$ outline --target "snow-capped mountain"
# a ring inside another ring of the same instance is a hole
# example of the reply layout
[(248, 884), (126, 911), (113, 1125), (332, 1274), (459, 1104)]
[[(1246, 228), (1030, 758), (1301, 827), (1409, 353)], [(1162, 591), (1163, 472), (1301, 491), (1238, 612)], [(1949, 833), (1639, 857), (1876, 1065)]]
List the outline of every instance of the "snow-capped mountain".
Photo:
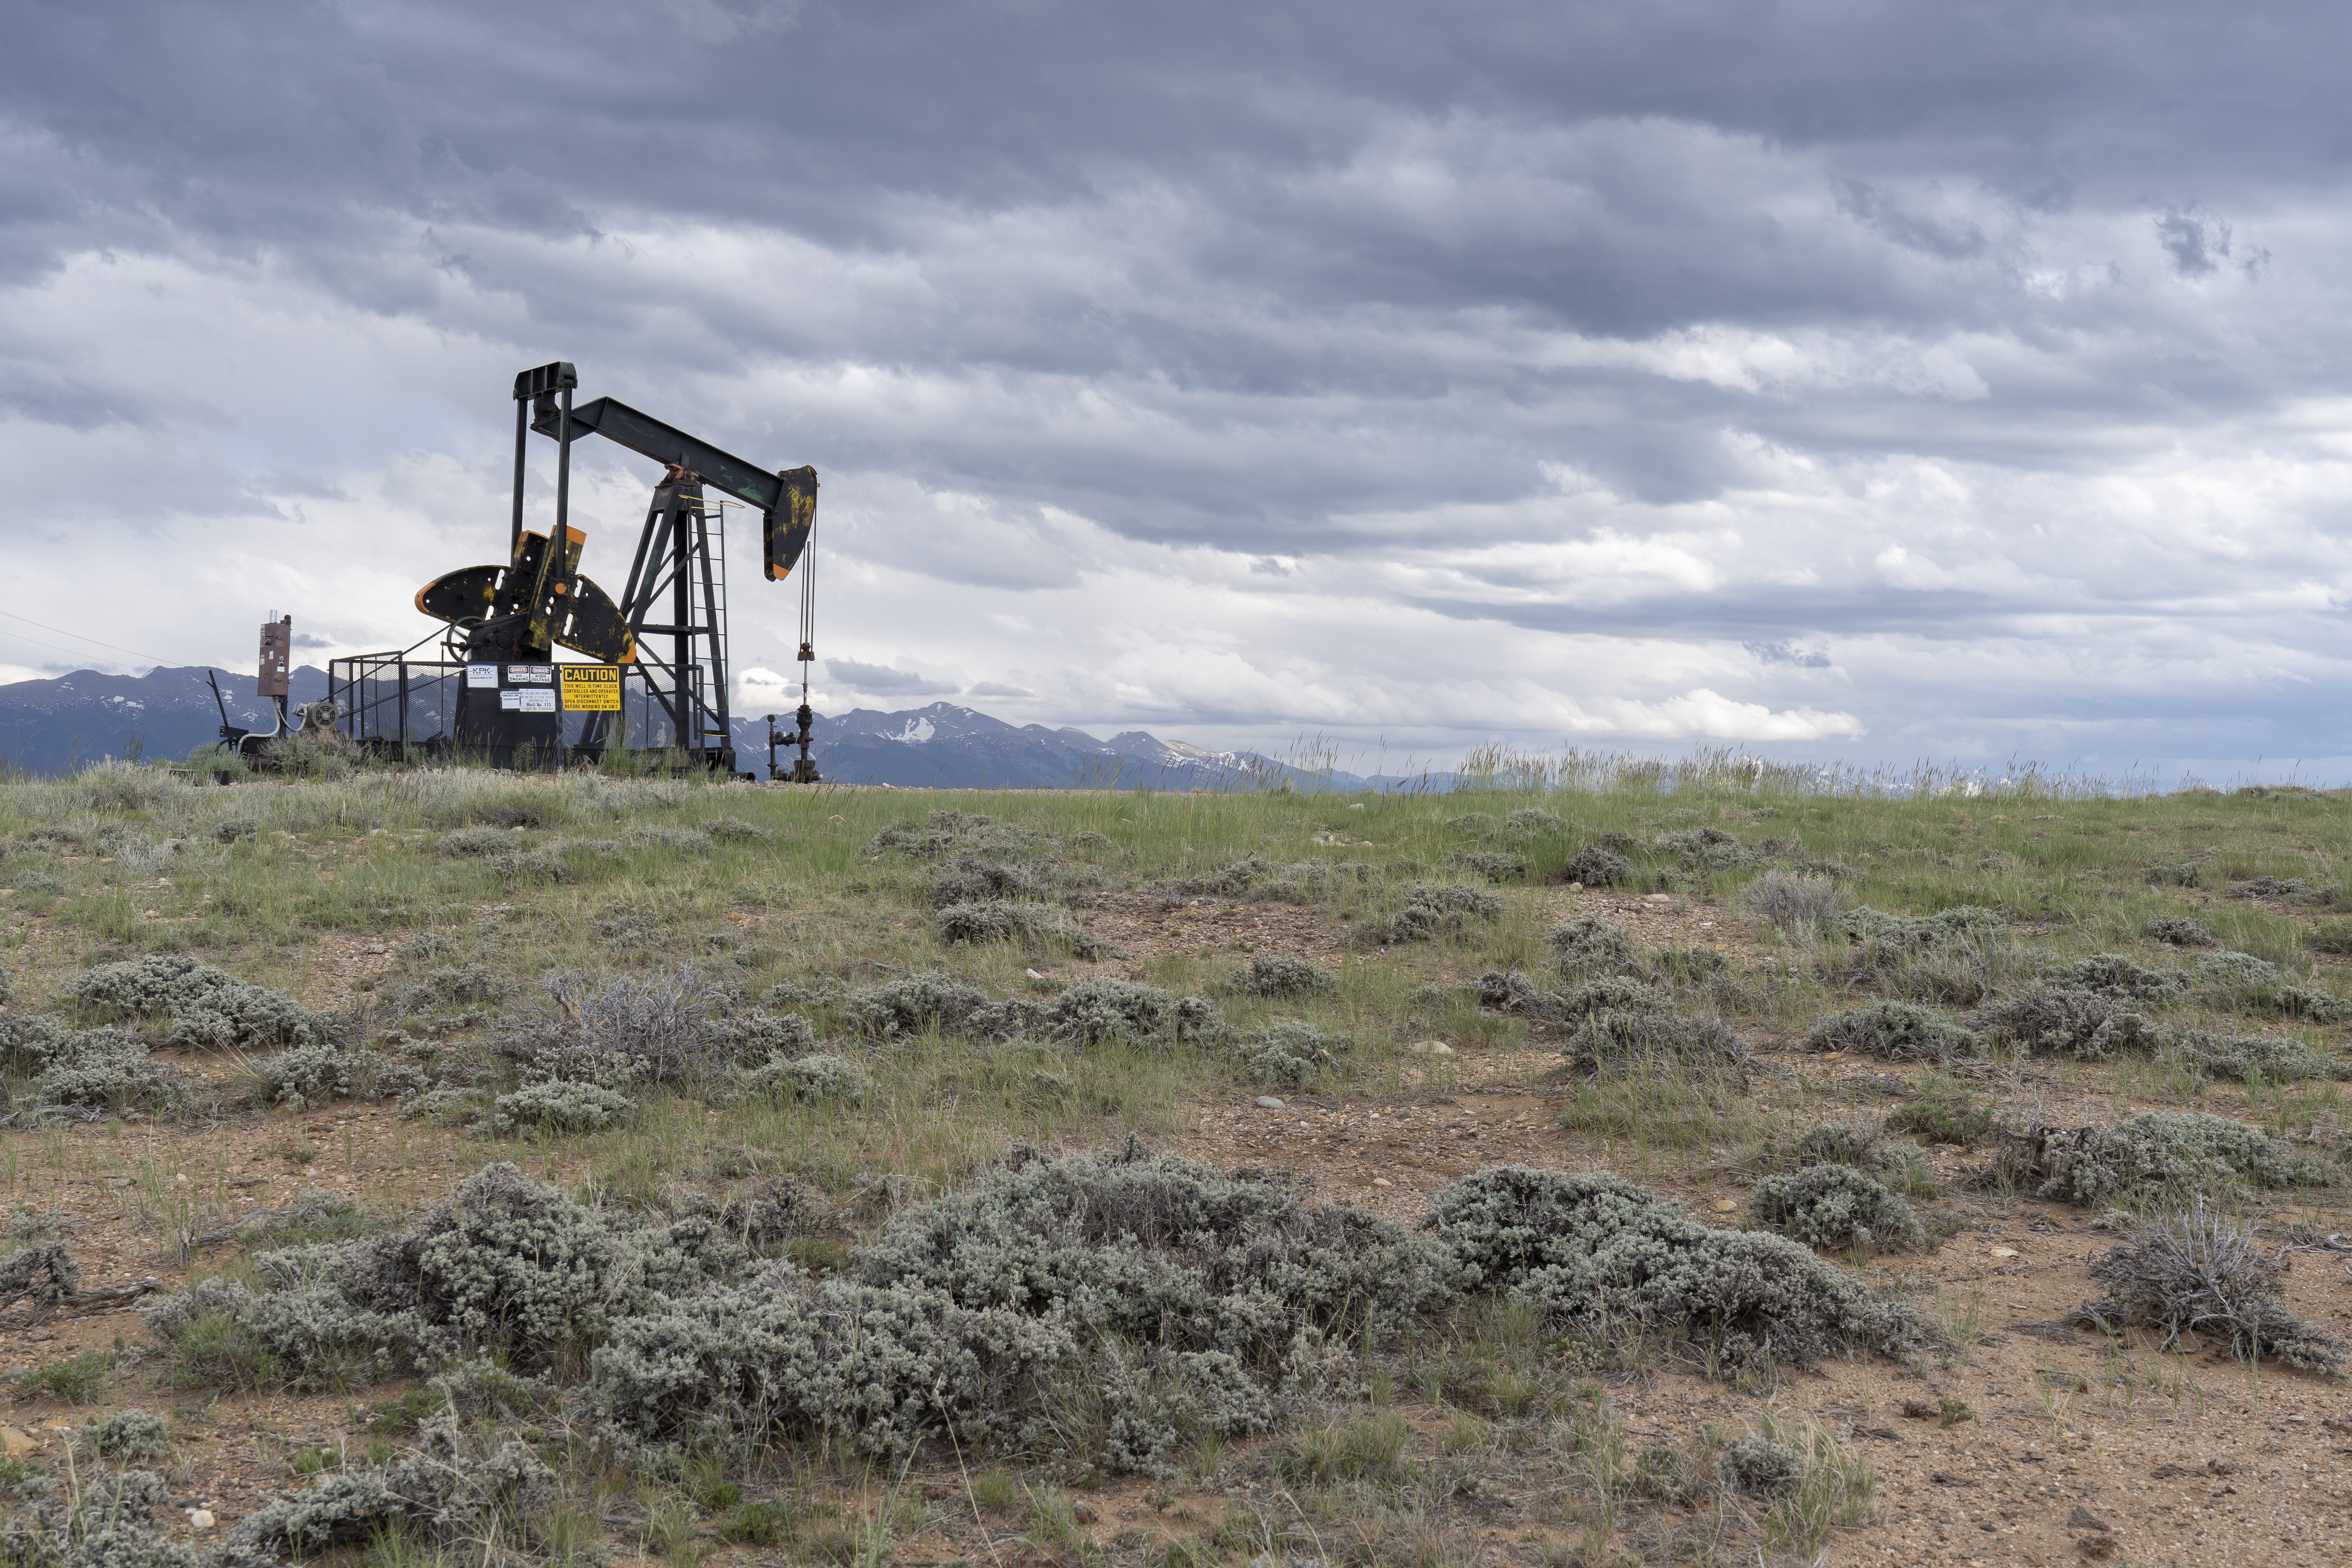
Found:
[[(62, 677), (0, 685), (0, 758), (7, 766), (47, 774), (66, 773), (100, 759), (143, 755), (148, 761), (184, 759), (194, 748), (217, 741), (221, 720), (204, 667), (159, 667), (141, 677), (119, 676), (81, 669)], [(215, 669), (231, 724), (255, 731), (268, 729), (273, 721), (268, 703), (255, 694), (255, 672)], [(299, 705), (326, 696), (327, 674), (316, 667), (303, 666), (289, 673), (290, 702)]]

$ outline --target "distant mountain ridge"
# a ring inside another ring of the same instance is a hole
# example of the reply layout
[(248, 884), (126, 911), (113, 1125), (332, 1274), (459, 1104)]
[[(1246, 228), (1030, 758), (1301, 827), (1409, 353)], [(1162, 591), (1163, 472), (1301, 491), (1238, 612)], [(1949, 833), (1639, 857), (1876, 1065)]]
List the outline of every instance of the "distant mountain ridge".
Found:
[[(148, 761), (184, 759), (194, 748), (217, 741), (221, 720), (205, 667), (159, 667), (142, 677), (119, 676), (82, 669), (59, 678), (0, 684), (0, 763), (40, 774), (66, 773), (100, 760), (142, 755)], [(273, 722), (269, 707), (257, 693), (254, 672), (213, 668), (232, 725), (263, 731)], [(290, 701), (297, 706), (326, 696), (327, 674), (317, 667), (304, 666), (289, 673)]]
[[(1181, 742), (1166, 742), (1140, 730), (1122, 732), (1104, 741), (1076, 728), (1013, 725), (971, 710), (940, 700), (922, 709), (887, 713), (865, 709), (815, 720), (812, 751), (824, 775), (834, 782), (951, 788), (1148, 788), (1170, 790), (1244, 790), (1286, 786), (1305, 792), (1350, 792), (1450, 787), (1451, 774), (1365, 776), (1335, 770), (1305, 769), (1250, 752), (1213, 752)], [(765, 757), (765, 724), (753, 720), (738, 745), (742, 764)]]
[[(1013, 724), (941, 700), (919, 709), (889, 712), (863, 709), (814, 721), (813, 751), (821, 774), (835, 782), (947, 788), (1150, 788), (1177, 791), (1289, 787), (1305, 792), (1446, 788), (1451, 775), (1369, 777), (1334, 770), (1306, 769), (1250, 752), (1219, 752), (1133, 730), (1102, 740), (1078, 729)], [(0, 686), (0, 763), (43, 775), (64, 773), (102, 759), (179, 760), (216, 740), (220, 720), (205, 667), (160, 667), (140, 677), (86, 671)], [(254, 692), (254, 675), (215, 668), (231, 723), (252, 730), (268, 728), (269, 709)], [(738, 716), (734, 721), (739, 768), (764, 775), (767, 748), (764, 719)], [(327, 695), (326, 672), (306, 665), (291, 674), (291, 701), (298, 706)], [(421, 705), (414, 716), (422, 727), (437, 726), (439, 715)]]

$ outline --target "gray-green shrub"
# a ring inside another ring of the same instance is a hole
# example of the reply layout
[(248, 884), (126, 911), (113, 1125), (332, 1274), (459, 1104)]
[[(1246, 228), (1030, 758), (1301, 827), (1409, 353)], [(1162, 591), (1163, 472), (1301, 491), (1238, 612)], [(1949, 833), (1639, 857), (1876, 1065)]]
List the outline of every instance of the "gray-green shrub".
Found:
[(454, 1200), (434, 1209), (414, 1230), (257, 1254), (253, 1285), (215, 1277), (142, 1307), (149, 1327), (168, 1343), (232, 1324), (300, 1387), (418, 1373), (467, 1350), (497, 1350), (522, 1367), (539, 1366), (600, 1341), (618, 1318), (650, 1310), (666, 1297), (733, 1275), (745, 1255), (708, 1219), (690, 1215), (660, 1226), (626, 1222), (530, 1183), (511, 1164), (498, 1164), (462, 1183)]
[(1578, 972), (1591, 967), (1622, 971), (1639, 967), (1640, 949), (1633, 938), (1621, 927), (1586, 914), (1559, 923), (1549, 933), (1548, 941), (1564, 979), (1575, 979)]
[(1833, 923), (1850, 938), (1883, 948), (1916, 951), (1958, 942), (1976, 942), (1999, 932), (2007, 925), (2007, 917), (1997, 910), (1972, 905), (1960, 905), (1921, 917), (1896, 916), (1862, 905), (1845, 912)]
[(724, 998), (691, 968), (643, 979), (626, 975), (596, 976), (568, 972), (551, 974), (541, 984), (547, 1001), (500, 1026), (492, 1041), (498, 1054), (516, 1062), (534, 1079), (576, 1081), (623, 1091), (636, 1086), (713, 1081), (723, 1077), (735, 1039), (716, 1035), (709, 1025)]
[(2144, 1016), (2116, 1007), (2101, 990), (2068, 988), (2040, 989), (1986, 1005), (1969, 1016), (1968, 1026), (1988, 1041), (2010, 1046), (2035, 1056), (2063, 1056), (2080, 1060), (2103, 1060), (2118, 1054), (2145, 1054), (2162, 1043), (2162, 1032)]
[(1226, 983), (1227, 988), (1237, 993), (1261, 996), (1287, 998), (1334, 992), (1339, 987), (1336, 976), (1302, 957), (1254, 951), (1247, 967), (1231, 976)]
[(1815, 1163), (1785, 1174), (1768, 1175), (1759, 1182), (1751, 1196), (1750, 1215), (1757, 1225), (1816, 1247), (1873, 1247), (1885, 1250), (1916, 1249), (1925, 1244), (1925, 1231), (1908, 1204), (1873, 1178), (1843, 1163)]
[(79, 1267), (64, 1242), (50, 1242), (17, 1249), (0, 1260), (0, 1306), (27, 1300), (37, 1309), (55, 1307), (78, 1292), (80, 1276)]
[(2146, 1199), (2175, 1194), (2182, 1203), (2200, 1194), (2221, 1200), (2250, 1189), (2313, 1184), (2326, 1180), (2325, 1170), (2293, 1147), (2245, 1123), (2205, 1113), (2153, 1111), (2128, 1118), (2107, 1128), (2034, 1129), (2011, 1140), (2000, 1164), (2043, 1199), (2098, 1207), (2119, 1199)]
[(1856, 1051), (1894, 1060), (1941, 1061), (1983, 1055), (1981, 1043), (1967, 1029), (1929, 1010), (1909, 1003), (1882, 1000), (1827, 1016), (1816, 1022), (1806, 1034), (1805, 1047), (1813, 1051)]
[(538, 1127), (563, 1132), (581, 1133), (600, 1131), (621, 1123), (636, 1105), (625, 1093), (588, 1082), (555, 1079), (527, 1081), (513, 1091), (498, 1096), (492, 1103), (488, 1125), (494, 1131), (503, 1132), (524, 1127)]
[(2195, 1029), (2178, 1031), (2169, 1042), (2181, 1059), (2204, 1076), (2237, 1081), (2290, 1082), (2325, 1079), (2343, 1075), (2341, 1067), (2333, 1058), (2298, 1039), (2284, 1037), (2228, 1035)]
[(1283, 1185), (1238, 1179), (1132, 1146), (1116, 1154), (1047, 1160), (1022, 1151), (964, 1194), (902, 1211), (854, 1260), (850, 1276), (817, 1282), (783, 1269), (624, 1322), (593, 1358), (590, 1402), (612, 1426), (640, 1442), (679, 1445), (723, 1434), (830, 1436), (866, 1453), (899, 1453), (935, 1432), (1017, 1447), (1045, 1441), (1072, 1386), (1096, 1400), (1107, 1468), (1165, 1474), (1186, 1430), (1240, 1435), (1271, 1425), (1273, 1384), (1321, 1338), (1383, 1339), (1449, 1294), (1452, 1271), (1441, 1249), (1357, 1211), (1307, 1206)]
[(1717, 1473), (1724, 1485), (1734, 1491), (1759, 1498), (1777, 1497), (1798, 1489), (1804, 1469), (1803, 1458), (1788, 1447), (1754, 1435), (1738, 1437), (1726, 1444), (1717, 1458)]
[(1234, 1047), (1245, 1076), (1254, 1082), (1294, 1086), (1305, 1084), (1348, 1055), (1353, 1043), (1348, 1036), (1302, 1020), (1281, 1020), (1265, 1026), (1239, 1040)]
[(2105, 953), (2092, 955), (2055, 967), (2045, 977), (2047, 984), (2055, 989), (2090, 991), (2108, 996), (2123, 997), (2148, 1005), (2161, 1005), (2186, 993), (2189, 979), (2179, 970), (2152, 968), (2121, 954)]
[(2293, 1366), (2341, 1377), (2352, 1367), (2352, 1353), (2343, 1342), (2302, 1319), (2284, 1300), (2281, 1289), (2287, 1260), (2258, 1241), (2252, 1229), (2210, 1213), (2201, 1197), (2187, 1209), (2135, 1228), (2121, 1245), (2091, 1260), (2089, 1271), (2106, 1294), (2079, 1309), (2082, 1316), (2112, 1333), (2127, 1325), (2144, 1324), (2163, 1331), (2166, 1350), (2185, 1336), (2225, 1336), (2233, 1355), (2250, 1363), (2266, 1356)]
[(1609, 1173), (1571, 1173), (1507, 1165), (1483, 1171), (1443, 1189), (1433, 1201), (1430, 1223), (1460, 1262), (1470, 1284), (1512, 1292), (1561, 1325), (1592, 1334), (1633, 1324), (1685, 1335), (1706, 1349), (1718, 1365), (1738, 1366), (1766, 1352), (1780, 1361), (1802, 1364), (1853, 1345), (1905, 1355), (1926, 1342), (1926, 1327), (1906, 1307), (1875, 1299), (1859, 1283), (1788, 1238), (1765, 1233), (1714, 1230), (1683, 1217), (1678, 1205)]
[(1706, 1075), (1739, 1072), (1748, 1061), (1748, 1051), (1737, 1035), (1720, 1020), (1654, 1010), (1602, 1010), (1587, 1015), (1571, 1037), (1565, 1054), (1577, 1070), (1587, 1073), (1630, 1072), (1654, 1069), (1683, 1070)]
[(1567, 862), (1561, 873), (1561, 880), (1580, 883), (1590, 888), (1629, 886), (1635, 880), (1634, 868), (1624, 857), (1601, 845), (1588, 845), (1579, 849)]
[(1501, 900), (1491, 893), (1457, 883), (1449, 885), (1417, 884), (1409, 891), (1403, 907), (1376, 928), (1375, 934), (1381, 941), (1393, 943), (1429, 940), (1444, 933), (1461, 931), (1471, 919), (1490, 920), (1501, 914)]
[(170, 1450), (170, 1428), (163, 1417), (141, 1409), (127, 1408), (109, 1414), (85, 1429), (83, 1434), (100, 1457), (111, 1459), (151, 1460), (164, 1457)]
[(330, 1021), (310, 1012), (282, 993), (253, 985), (203, 962), (182, 954), (153, 954), (143, 958), (96, 966), (84, 974), (73, 990), (77, 1001), (104, 1016), (169, 1020), (168, 1038), (173, 1044), (247, 1048), (265, 1045), (286, 1046), (315, 1043), (330, 1037)]
[(1754, 879), (1742, 892), (1742, 907), (1784, 930), (1829, 922), (1839, 914), (1844, 903), (1833, 880), (1828, 877), (1794, 875), (1772, 869)]

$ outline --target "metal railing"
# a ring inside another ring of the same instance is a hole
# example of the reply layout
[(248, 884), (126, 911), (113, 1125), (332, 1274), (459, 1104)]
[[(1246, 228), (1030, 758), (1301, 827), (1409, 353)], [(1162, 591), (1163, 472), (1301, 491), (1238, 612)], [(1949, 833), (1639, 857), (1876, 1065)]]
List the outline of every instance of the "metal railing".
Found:
[[(396, 650), (330, 660), (327, 698), (336, 705), (336, 726), (371, 757), (404, 763), (428, 762), (455, 756), (457, 700), (468, 668), (462, 662), (416, 658)], [(563, 754), (580, 761), (598, 761), (606, 746), (617, 745), (636, 752), (671, 750), (675, 739), (667, 693), (656, 687), (650, 671), (631, 664), (622, 667), (621, 723), (614, 726), (606, 713), (603, 744), (593, 748), (593, 755), (580, 752), (583, 732), (598, 714), (568, 711), (562, 715)], [(698, 712), (703, 671), (690, 666), (689, 681)]]

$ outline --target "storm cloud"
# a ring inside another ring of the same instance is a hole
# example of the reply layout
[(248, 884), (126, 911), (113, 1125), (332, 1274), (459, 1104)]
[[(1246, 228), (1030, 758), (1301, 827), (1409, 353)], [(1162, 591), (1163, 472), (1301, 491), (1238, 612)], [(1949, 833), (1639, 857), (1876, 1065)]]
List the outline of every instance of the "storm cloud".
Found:
[[(514, 371), (560, 357), (607, 391), (768, 465), (820, 468), (820, 707), (953, 692), (1007, 719), (1275, 745), (1302, 732), (1441, 760), (1470, 745), (1737, 744), (1810, 757), (2041, 759), (2095, 769), (2344, 770), (2347, 542), (2347, 100), (2335, 83), (2352, 20), (2308, 5), (1789, 4), (1194, 5), (720, 4), (12, 6), (0, 70), (0, 458), (16, 477), (0, 610), (184, 661), (243, 662), (265, 611), (292, 612), (309, 651), (400, 647), (432, 630), (408, 605), (422, 579), (499, 552)], [(585, 456), (577, 501), (592, 575), (622, 576), (650, 467), (611, 450)], [(796, 669), (793, 595), (742, 575), (732, 595), (739, 661), (764, 700)], [(0, 653), (22, 675), (127, 658), (4, 618)]]

